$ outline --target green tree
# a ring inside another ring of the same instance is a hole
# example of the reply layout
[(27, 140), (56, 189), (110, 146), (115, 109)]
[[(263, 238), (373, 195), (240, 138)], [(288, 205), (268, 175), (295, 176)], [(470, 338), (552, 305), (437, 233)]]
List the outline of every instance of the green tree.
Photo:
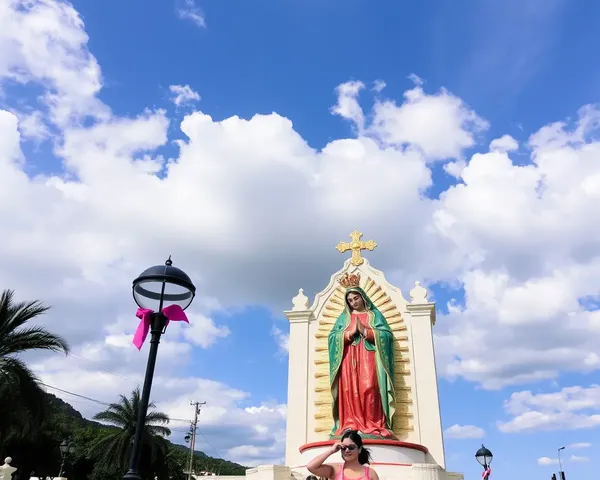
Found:
[[(95, 415), (94, 419), (113, 425), (119, 428), (110, 431), (106, 436), (98, 441), (95, 446), (96, 450), (102, 452), (100, 462), (105, 468), (117, 466), (123, 471), (127, 469), (135, 433), (137, 419), (140, 408), (140, 391), (137, 387), (132, 393), (131, 398), (120, 395), (120, 403), (113, 403), (105, 410)], [(170, 418), (164, 413), (150, 410), (155, 408), (155, 404), (149, 403), (149, 411), (146, 416), (143, 439), (143, 446), (140, 464), (140, 475), (144, 478), (153, 478), (153, 474), (164, 474), (164, 468), (166, 464), (167, 444), (165, 437), (169, 436), (171, 432), (167, 426)]]
[(0, 413), (0, 438), (6, 440), (15, 435), (34, 434), (33, 430), (43, 422), (46, 402), (45, 393), (36, 377), (19, 356), (26, 352), (34, 350), (47, 350), (68, 353), (69, 347), (65, 339), (37, 326), (27, 326), (28, 322), (45, 313), (49, 308), (38, 301), (15, 302), (13, 290), (4, 290), (0, 295)]

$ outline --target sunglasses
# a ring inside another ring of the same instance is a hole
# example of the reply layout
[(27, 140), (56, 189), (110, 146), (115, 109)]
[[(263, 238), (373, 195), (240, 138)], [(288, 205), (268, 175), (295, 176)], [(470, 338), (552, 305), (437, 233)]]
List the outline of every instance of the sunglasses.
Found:
[(350, 451), (354, 451), (357, 447), (356, 445), (344, 445), (339, 449), (342, 451), (346, 451), (346, 450)]

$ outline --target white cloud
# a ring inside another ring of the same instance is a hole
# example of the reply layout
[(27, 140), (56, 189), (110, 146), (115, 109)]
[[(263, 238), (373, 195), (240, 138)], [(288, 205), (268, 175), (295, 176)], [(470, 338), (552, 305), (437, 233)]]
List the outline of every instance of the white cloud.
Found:
[[(558, 458), (541, 457), (537, 459), (538, 465), (544, 466), (559, 465), (559, 461)], [(590, 461), (590, 457), (571, 455), (568, 460), (569, 462), (576, 463), (584, 463)], [(563, 462), (564, 464), (564, 459)]]
[(587, 442), (579, 442), (581, 443), (576, 443), (568, 445), (566, 448), (569, 449), (580, 449), (587, 448), (591, 447), (592, 444)]
[(462, 100), (443, 89), (432, 95), (426, 94), (421, 86), (422, 81), (414, 76), (415, 87), (404, 93), (404, 104), (398, 105), (393, 100), (377, 101), (374, 106), (371, 123), (367, 126), (364, 113), (358, 101), (358, 96), (365, 86), (362, 81), (349, 81), (337, 87), (338, 101), (332, 108), (332, 112), (350, 121), (354, 124), (359, 135), (368, 135), (387, 146), (399, 148), (416, 149), (429, 160), (436, 160), (460, 157), (463, 150), (474, 145), (476, 134), (488, 128), (488, 123), (465, 105)]
[(42, 112), (38, 111), (34, 111), (30, 113), (17, 113), (19, 126), (19, 130), (24, 138), (33, 140), (37, 142), (40, 142), (50, 137), (50, 132), (48, 127), (44, 121)]
[(284, 332), (279, 327), (274, 326), (271, 333), (279, 347), (280, 354), (289, 354), (289, 333)]
[(353, 122), (354, 123), (360, 135), (364, 132), (365, 122), (363, 111), (358, 102), (358, 96), (361, 90), (363, 90), (365, 86), (363, 82), (359, 81), (352, 81), (341, 84), (335, 89), (338, 96), (337, 102), (338, 103), (331, 108), (331, 112)]
[(372, 90), (376, 92), (376, 93), (380, 93), (387, 85), (385, 81), (381, 80), (375, 80), (373, 86)]
[(45, 89), (43, 100), (50, 109), (50, 118), (56, 123), (63, 125), (78, 120), (82, 115), (106, 118), (110, 110), (95, 97), (102, 87), (100, 69), (95, 59), (87, 49), (88, 36), (85, 32), (83, 21), (71, 4), (64, 1), (36, 0), (17, 0), (0, 5), (0, 23), (3, 27), (0, 31), (0, 78), (7, 78), (23, 84), (33, 83), (42, 85)]
[[(498, 422), (498, 428), (505, 433), (515, 433), (556, 430), (572, 430), (590, 428), (600, 425), (600, 413), (594, 413), (600, 411), (600, 386), (593, 385), (587, 388), (578, 386), (564, 388), (557, 392), (535, 394), (529, 391), (524, 391), (513, 393), (509, 400), (505, 402), (505, 411), (514, 417), (509, 422)], [(574, 444), (568, 448), (584, 448), (582, 444)]]
[(417, 75), (413, 73), (412, 73), (407, 77), (414, 85), (418, 86), (422, 86), (424, 84), (424, 80), (422, 78)]
[(195, 91), (188, 85), (171, 85), (169, 89), (173, 95), (170, 100), (177, 106), (180, 106), (184, 104), (196, 102), (200, 100), (200, 95)]
[(194, 0), (177, 0), (176, 11), (180, 19), (188, 20), (192, 22), (197, 26), (202, 28), (206, 27), (205, 17), (202, 11), (196, 4)]
[(569, 461), (575, 463), (583, 463), (591, 461), (589, 457), (572, 455), (571, 456), (569, 460)]
[(545, 466), (555, 465), (559, 463), (558, 459), (546, 457), (541, 457), (537, 459), (537, 461), (538, 465)]
[(393, 101), (388, 100), (377, 103), (374, 108), (373, 119), (369, 132), (387, 144), (398, 147), (411, 146), (418, 148), (428, 159), (436, 160), (460, 157), (463, 150), (475, 144), (475, 135), (488, 128), (488, 123), (466, 106), (462, 100), (443, 89), (433, 95), (426, 94), (418, 81), (414, 88), (405, 92), (405, 102), (399, 106)]
[(183, 333), (185, 338), (195, 344), (203, 348), (207, 348), (211, 346), (220, 338), (227, 337), (230, 333), (229, 327), (221, 326), (217, 326), (212, 319), (196, 312), (193, 316), (194, 321), (191, 323), (190, 328), (184, 328)]
[(495, 151), (506, 152), (513, 151), (518, 149), (518, 142), (514, 138), (509, 135), (504, 134), (502, 137), (492, 140), (489, 146), (490, 151)]
[(456, 424), (447, 428), (444, 432), (445, 438), (450, 439), (471, 439), (482, 438), (485, 436), (485, 432), (482, 428), (472, 425), (460, 425)]
[[(531, 136), (529, 142), (533, 149), (530, 164), (514, 163), (506, 152), (495, 151), (474, 155), (460, 174), (462, 182), (442, 194), (433, 217), (435, 231), (455, 244), (450, 254), (460, 266), (459, 279), (448, 277), (448, 281), (464, 288), (464, 303), (459, 295), (448, 316), (443, 316), (436, 325), (436, 350), (442, 374), (450, 378), (461, 377), (478, 382), (490, 389), (557, 378), (561, 371), (592, 372), (600, 367), (596, 346), (600, 332), (600, 311), (588, 311), (579, 299), (596, 296), (600, 288), (600, 236), (592, 226), (600, 217), (596, 207), (600, 167), (596, 159), (600, 151), (600, 143), (593, 141), (597, 132), (599, 111), (592, 107), (585, 107), (571, 129), (560, 123), (545, 127)], [(498, 349), (508, 353), (490, 358), (488, 353)]]

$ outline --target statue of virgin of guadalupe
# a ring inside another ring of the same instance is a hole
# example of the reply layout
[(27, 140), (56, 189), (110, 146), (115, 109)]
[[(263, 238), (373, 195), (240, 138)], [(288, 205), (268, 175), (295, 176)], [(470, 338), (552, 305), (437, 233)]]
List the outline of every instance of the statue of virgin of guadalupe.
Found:
[(364, 438), (394, 438), (392, 431), (392, 418), (395, 410), (394, 373), (394, 338), (390, 327), (382, 313), (376, 308), (360, 286), (360, 274), (345, 274), (339, 281), (342, 286), (346, 288), (345, 299), (345, 308), (336, 321), (328, 337), (328, 345), (330, 368), (330, 382), (333, 401), (333, 412), (334, 426), (330, 438), (341, 437), (346, 430), (357, 430)]

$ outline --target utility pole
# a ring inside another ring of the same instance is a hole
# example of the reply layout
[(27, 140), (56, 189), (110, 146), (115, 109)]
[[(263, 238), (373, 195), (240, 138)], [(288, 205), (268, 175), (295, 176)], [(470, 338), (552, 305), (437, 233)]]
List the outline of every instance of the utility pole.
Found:
[(196, 435), (198, 419), (200, 412), (202, 406), (206, 404), (206, 402), (194, 402), (190, 401), (190, 404), (195, 407), (194, 419), (191, 425), (190, 455), (188, 471), (188, 480), (192, 480), (193, 462), (194, 458), (195, 446)]

